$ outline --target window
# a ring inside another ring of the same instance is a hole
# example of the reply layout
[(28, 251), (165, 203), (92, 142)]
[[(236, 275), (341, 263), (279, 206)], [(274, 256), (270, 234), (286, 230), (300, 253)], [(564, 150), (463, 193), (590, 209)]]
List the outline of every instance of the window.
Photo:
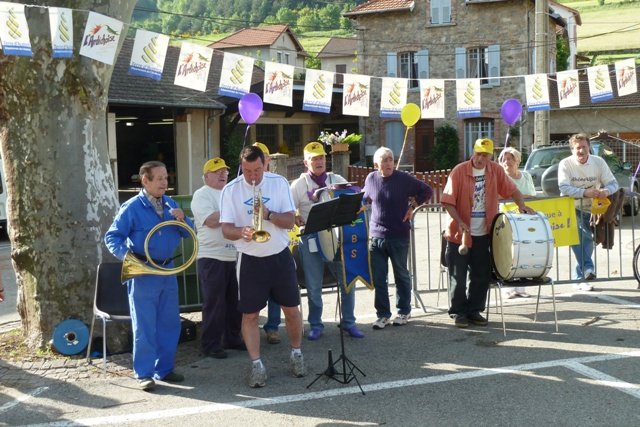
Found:
[(431, 0), (430, 7), (430, 12), (431, 24), (436, 25), (443, 24), (447, 24), (451, 23), (451, 0)]
[(277, 52), (276, 61), (278, 63), (282, 63), (282, 54), (281, 52)]
[(417, 79), (425, 79), (429, 78), (429, 54), (428, 50), (422, 50), (415, 52), (404, 52), (400, 53), (392, 52), (387, 53), (387, 75), (390, 77), (398, 77), (410, 79), (409, 84), (409, 88), (417, 88), (419, 84)]
[(456, 48), (455, 53), (456, 57), (455, 61), (456, 65), (456, 78), (477, 78), (481, 79), (481, 85), (486, 86), (499, 86), (500, 82), (499, 78), (492, 78), (500, 76), (500, 45), (491, 45), (484, 47), (484, 46), (468, 48)]
[(284, 62), (282, 63), (286, 64), (290, 64), (290, 55), (289, 53), (285, 53), (284, 56)]
[(465, 121), (465, 137), (464, 154), (465, 158), (469, 158), (472, 153), (472, 147), (476, 140), (480, 138), (489, 138), (495, 141), (494, 138), (494, 123), (493, 119), (469, 119)]
[(274, 153), (277, 152), (278, 142), (277, 129), (277, 125), (256, 125), (256, 140), (265, 144), (269, 149), (270, 153)]
[(405, 131), (403, 123), (398, 121), (390, 121), (385, 124), (385, 146), (392, 150), (394, 154), (394, 158), (397, 163), (402, 147), (404, 132)]
[(346, 74), (346, 64), (336, 64), (335, 69), (336, 74), (335, 77), (335, 83), (341, 85), (339, 84), (343, 84), (344, 80), (344, 74)]

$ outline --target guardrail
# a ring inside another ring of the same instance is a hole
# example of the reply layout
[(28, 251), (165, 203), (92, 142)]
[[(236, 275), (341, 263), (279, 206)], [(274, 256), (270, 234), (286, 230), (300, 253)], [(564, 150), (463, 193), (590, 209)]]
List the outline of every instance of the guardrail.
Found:
[[(440, 203), (431, 203), (419, 206), (413, 213), (410, 240), (409, 267), (414, 295), (415, 305), (425, 309), (420, 296), (421, 292), (444, 290), (444, 297), (448, 298), (445, 271), (441, 264), (441, 251), (442, 233), (448, 221), (448, 215)], [(636, 216), (623, 217), (620, 211), (617, 217), (620, 223), (615, 227), (613, 248), (607, 250), (600, 245), (595, 246), (593, 260), (596, 267), (597, 277), (592, 283), (599, 283), (603, 286), (612, 281), (635, 280), (634, 271), (634, 251), (639, 242), (638, 229), (640, 222)], [(570, 277), (576, 262), (570, 246), (554, 247), (552, 266), (547, 276), (552, 278), (556, 284), (578, 283)]]

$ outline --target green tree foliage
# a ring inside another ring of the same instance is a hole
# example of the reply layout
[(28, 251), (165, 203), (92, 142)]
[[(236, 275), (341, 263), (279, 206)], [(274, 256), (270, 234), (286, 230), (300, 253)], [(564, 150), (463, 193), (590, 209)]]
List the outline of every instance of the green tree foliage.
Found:
[(435, 166), (437, 170), (449, 169), (455, 166), (459, 161), (458, 157), (459, 147), (459, 138), (456, 129), (452, 126), (448, 124), (444, 124), (436, 129), (435, 134), (435, 144), (433, 152), (435, 162)]
[(568, 66), (569, 50), (568, 41), (563, 37), (556, 37), (556, 57), (557, 71), (563, 71), (567, 70)]

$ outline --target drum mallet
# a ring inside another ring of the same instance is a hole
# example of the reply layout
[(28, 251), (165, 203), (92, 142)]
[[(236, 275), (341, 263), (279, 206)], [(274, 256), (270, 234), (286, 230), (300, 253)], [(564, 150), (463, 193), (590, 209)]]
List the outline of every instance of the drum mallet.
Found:
[(458, 251), (460, 255), (464, 255), (468, 254), (471, 241), (470, 235), (465, 231), (463, 231), (462, 243), (459, 247)]

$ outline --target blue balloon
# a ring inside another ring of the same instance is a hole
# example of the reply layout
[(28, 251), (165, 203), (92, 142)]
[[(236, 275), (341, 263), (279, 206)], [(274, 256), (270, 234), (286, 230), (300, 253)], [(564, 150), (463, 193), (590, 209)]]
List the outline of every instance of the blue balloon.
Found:
[(522, 106), (520, 102), (516, 99), (511, 98), (504, 101), (501, 108), (501, 114), (503, 119), (509, 126), (513, 126), (520, 118), (522, 113)]
[(257, 94), (253, 93), (246, 93), (240, 100), (238, 106), (239, 112), (244, 121), (249, 125), (254, 124), (260, 116), (263, 110), (263, 103), (261, 98)]

